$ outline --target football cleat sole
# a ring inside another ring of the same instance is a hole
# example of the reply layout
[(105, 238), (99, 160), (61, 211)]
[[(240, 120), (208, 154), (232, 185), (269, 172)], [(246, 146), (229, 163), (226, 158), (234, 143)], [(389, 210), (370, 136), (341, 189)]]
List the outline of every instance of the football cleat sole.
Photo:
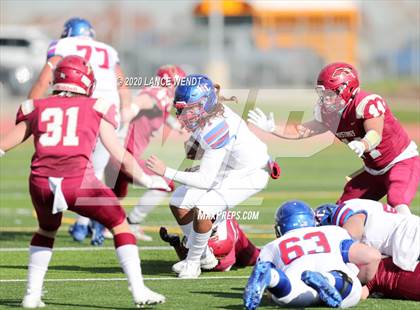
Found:
[(331, 307), (339, 307), (342, 301), (342, 297), (335, 287), (333, 287), (323, 275), (318, 272), (308, 271), (303, 271), (301, 278), (303, 282), (317, 291), (321, 300), (326, 304)]
[(244, 291), (244, 297), (243, 295), (244, 305), (247, 310), (252, 310), (257, 309), (261, 301), (264, 292), (268, 284), (269, 279), (270, 275), (269, 273), (271, 269), (271, 263), (267, 262), (258, 262), (254, 267)]

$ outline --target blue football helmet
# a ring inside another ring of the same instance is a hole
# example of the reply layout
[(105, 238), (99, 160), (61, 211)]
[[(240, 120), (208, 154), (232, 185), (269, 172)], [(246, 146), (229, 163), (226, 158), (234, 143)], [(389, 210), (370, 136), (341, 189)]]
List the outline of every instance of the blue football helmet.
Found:
[(315, 217), (318, 224), (318, 225), (322, 226), (326, 225), (330, 225), (334, 224), (331, 222), (333, 222), (332, 218), (335, 212), (338, 207), (338, 205), (334, 204), (324, 204), (322, 205), (321, 205), (315, 209)]
[(193, 74), (187, 76), (181, 80), (175, 91), (174, 102), (174, 106), (176, 110), (176, 114), (178, 119), (187, 130), (192, 131), (204, 125), (207, 117), (211, 113), (215, 110), (217, 103), (217, 97), (216, 90), (212, 81), (207, 76), (198, 74)]
[(95, 32), (90, 22), (85, 19), (84, 19), (76, 17), (70, 19), (64, 24), (64, 28), (61, 34), (61, 38), (82, 36), (94, 38), (95, 36)]
[(277, 210), (275, 216), (275, 233), (278, 238), (287, 232), (294, 229), (306, 227), (315, 227), (316, 225), (314, 213), (312, 209), (305, 202), (297, 200), (293, 200), (283, 203)]

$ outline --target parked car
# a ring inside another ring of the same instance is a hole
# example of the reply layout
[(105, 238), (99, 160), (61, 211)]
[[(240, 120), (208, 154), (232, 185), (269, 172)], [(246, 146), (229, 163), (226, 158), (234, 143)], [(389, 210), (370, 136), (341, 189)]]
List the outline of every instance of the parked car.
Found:
[(5, 25), (0, 28), (0, 80), (12, 95), (26, 95), (30, 89), (33, 83), (46, 61), (46, 52), (50, 41), (48, 37), (41, 32), (38, 28), (34, 27)]

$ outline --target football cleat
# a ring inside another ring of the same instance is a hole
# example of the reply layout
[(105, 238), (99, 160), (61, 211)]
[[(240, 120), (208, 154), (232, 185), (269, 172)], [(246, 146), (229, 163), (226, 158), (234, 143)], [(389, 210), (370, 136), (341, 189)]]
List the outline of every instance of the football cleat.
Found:
[(69, 232), (72, 237), (74, 241), (82, 242), (87, 236), (89, 232), (89, 229), (87, 225), (83, 225), (76, 223), (70, 227)]
[(335, 287), (330, 284), (327, 279), (321, 273), (312, 271), (303, 271), (301, 278), (303, 282), (317, 291), (321, 300), (326, 304), (331, 307), (339, 307), (342, 301), (342, 297)]
[(182, 260), (176, 263), (172, 266), (172, 271), (178, 274), (180, 273), (186, 263), (186, 260)]
[(145, 233), (144, 231), (139, 224), (129, 224), (131, 230), (135, 236), (137, 240), (139, 240), (149, 242), (153, 240), (153, 238)]
[(105, 239), (103, 234), (104, 226), (100, 223), (94, 220), (92, 220), (91, 225), (92, 234), (91, 241), (91, 245), (97, 246), (101, 246), (104, 242)]
[(180, 271), (178, 275), (179, 278), (192, 279), (198, 278), (201, 273), (200, 262), (196, 262), (185, 260), (184, 259), (185, 263)]
[(111, 231), (106, 228), (104, 228), (103, 233), (104, 238), (107, 239), (113, 239), (113, 235)]
[(210, 254), (200, 260), (200, 264), (202, 269), (205, 270), (211, 270), (216, 267), (219, 261), (217, 259), (213, 253)]
[(272, 264), (269, 262), (258, 262), (254, 267), (250, 277), (244, 291), (243, 299), (245, 308), (249, 310), (257, 309), (261, 301), (264, 292), (267, 286), (269, 285), (271, 277), (271, 268)]
[(159, 304), (164, 303), (166, 299), (163, 295), (157, 293), (151, 290), (147, 287), (145, 286), (141, 291), (139, 296), (132, 297), (134, 298), (134, 304), (135, 304), (137, 308), (139, 308), (145, 305)]
[(40, 308), (45, 307), (45, 303), (41, 300), (41, 295), (35, 294), (26, 294), (23, 299), (22, 303), (21, 304), (23, 308)]

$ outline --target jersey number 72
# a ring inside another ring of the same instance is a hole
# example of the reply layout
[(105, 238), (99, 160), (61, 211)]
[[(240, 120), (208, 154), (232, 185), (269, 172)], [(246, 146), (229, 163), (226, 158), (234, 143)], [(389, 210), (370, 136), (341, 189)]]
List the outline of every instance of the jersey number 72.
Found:
[[(304, 255), (310, 254), (323, 253), (327, 253), (331, 252), (331, 248), (327, 239), (324, 233), (319, 231), (316, 231), (305, 234), (302, 238), (297, 237), (293, 237), (283, 240), (279, 245), (281, 256), (281, 258), (285, 265), (289, 264), (296, 259)], [(305, 242), (304, 240), (310, 241), (306, 243), (306, 252), (299, 243)]]
[[(99, 65), (99, 67), (105, 69), (109, 69), (109, 58), (107, 50), (105, 48), (101, 48), (95, 47), (94, 50), (99, 53), (103, 54), (103, 63)], [(92, 47), (88, 45), (78, 45), (77, 48), (78, 51), (85, 51), (85, 53), (84, 58), (88, 61), (90, 61), (91, 56), (92, 52)]]

